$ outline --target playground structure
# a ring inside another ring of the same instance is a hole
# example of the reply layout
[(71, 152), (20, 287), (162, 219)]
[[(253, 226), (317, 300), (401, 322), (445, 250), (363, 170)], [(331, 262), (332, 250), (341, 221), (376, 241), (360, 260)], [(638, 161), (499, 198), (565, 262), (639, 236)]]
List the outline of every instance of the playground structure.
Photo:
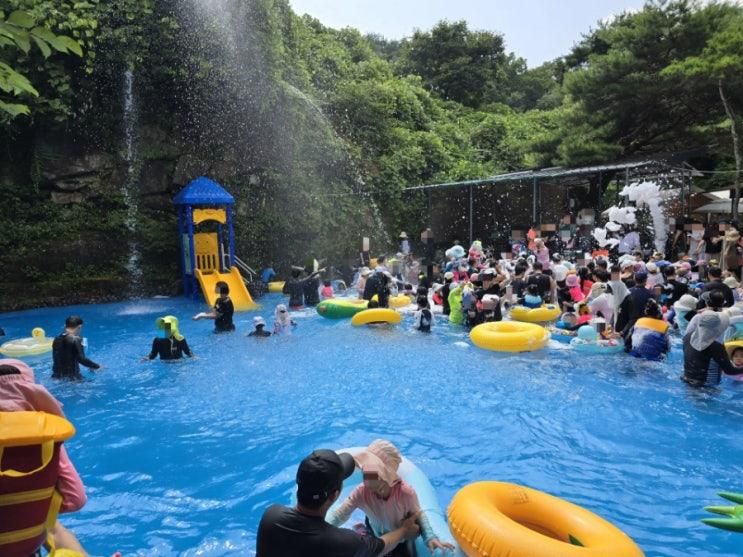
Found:
[(218, 283), (223, 282), (227, 284), (236, 311), (248, 311), (258, 307), (249, 293), (239, 267), (251, 272), (249, 268), (236, 257), (235, 252), (233, 217), (234, 197), (217, 183), (204, 176), (192, 181), (177, 194), (173, 201), (177, 209), (179, 234), (181, 249), (181, 265), (184, 294), (196, 300), (200, 291), (209, 305), (214, 305), (217, 297), (215, 290)]

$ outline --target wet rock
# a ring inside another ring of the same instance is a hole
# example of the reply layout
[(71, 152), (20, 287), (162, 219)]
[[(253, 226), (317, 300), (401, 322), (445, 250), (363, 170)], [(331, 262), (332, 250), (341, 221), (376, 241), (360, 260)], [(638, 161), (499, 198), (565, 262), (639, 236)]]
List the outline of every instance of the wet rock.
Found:
[(174, 162), (167, 160), (150, 160), (142, 162), (140, 177), (137, 188), (141, 196), (158, 195), (167, 195), (174, 191), (172, 177)]
[(71, 204), (77, 204), (85, 202), (87, 198), (85, 194), (80, 192), (72, 191), (74, 192), (65, 192), (51, 191), (51, 199), (53, 203), (62, 205)]

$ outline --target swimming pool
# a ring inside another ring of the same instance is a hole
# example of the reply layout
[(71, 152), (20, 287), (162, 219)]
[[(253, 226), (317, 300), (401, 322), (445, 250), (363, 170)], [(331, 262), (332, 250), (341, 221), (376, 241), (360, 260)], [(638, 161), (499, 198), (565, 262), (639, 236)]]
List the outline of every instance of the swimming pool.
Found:
[[(472, 347), (463, 330), (438, 321), (431, 336), (411, 331), (410, 316), (396, 329), (351, 328), (349, 320), (327, 321), (311, 310), (294, 315), (299, 325), (294, 335), (260, 340), (246, 338), (255, 312), (236, 315), (236, 334), (212, 335), (210, 322), (189, 320), (205, 306), (182, 299), (154, 299), (126, 303), (43, 309), (0, 315), (8, 337), (27, 336), (34, 325), (56, 333), (68, 313), (82, 314), (91, 357), (106, 368), (81, 384), (50, 381), (50, 357), (31, 360), (41, 381), (60, 399), (79, 433), (67, 446), (88, 488), (89, 502), (82, 512), (64, 519), (94, 555), (189, 556), (253, 555), (258, 521), (267, 504), (291, 500), (297, 462), (314, 448), (360, 446), (380, 437), (390, 439), (430, 477), (444, 508), (458, 489), (471, 481), (493, 479), (522, 483), (571, 500), (607, 518), (632, 536), (649, 556), (739, 556), (743, 537), (699, 524), (705, 504), (718, 504), (717, 490), (743, 490), (740, 426), (743, 415), (743, 384), (725, 383), (717, 394), (692, 392), (678, 379), (681, 357), (678, 344), (667, 363), (645, 363), (626, 357), (580, 357), (554, 341), (544, 352), (517, 356), (499, 355)], [(170, 313), (181, 318), (181, 329), (199, 359), (175, 364), (137, 361), (150, 350), (156, 316)], [(271, 325), (274, 306), (283, 298), (273, 294), (262, 299), (262, 314)]]

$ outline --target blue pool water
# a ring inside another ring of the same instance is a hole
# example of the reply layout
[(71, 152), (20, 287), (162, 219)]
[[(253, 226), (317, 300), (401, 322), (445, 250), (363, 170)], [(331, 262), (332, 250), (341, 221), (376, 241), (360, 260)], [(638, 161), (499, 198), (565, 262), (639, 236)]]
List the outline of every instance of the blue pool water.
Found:
[[(365, 445), (377, 437), (389, 438), (428, 475), (444, 507), (459, 488), (472, 481), (492, 479), (521, 483), (569, 499), (609, 519), (632, 536), (650, 557), (675, 556), (717, 557), (739, 555), (743, 537), (700, 525), (704, 505), (717, 504), (717, 490), (743, 490), (741, 427), (743, 420), (743, 383), (726, 382), (718, 393), (694, 393), (678, 380), (681, 356), (678, 342), (667, 363), (643, 363), (625, 356), (581, 358), (555, 341), (542, 353), (516, 356), (499, 355), (472, 347), (463, 331), (440, 321), (430, 336), (412, 331), (410, 316), (397, 329), (356, 329), (346, 320), (328, 321), (307, 310), (294, 316), (299, 325), (293, 336), (258, 340), (245, 338), (255, 313), (238, 314), (235, 334), (213, 335), (211, 322), (188, 319), (205, 307), (179, 298), (115, 304), (46, 309), (0, 315), (8, 337), (26, 336), (35, 325), (55, 334), (68, 313), (83, 315), (90, 356), (106, 368), (82, 384), (51, 382), (49, 357), (33, 359), (39, 379), (60, 399), (79, 432), (67, 447), (88, 488), (89, 502), (82, 512), (65, 518), (93, 555), (109, 556), (118, 549), (126, 556), (210, 556), (254, 554), (257, 523), (267, 504), (291, 500), (297, 463), (314, 448)], [(181, 318), (181, 330), (200, 359), (173, 364), (137, 362), (150, 349), (155, 317), (171, 313)], [(274, 306), (283, 299), (275, 294), (263, 299), (262, 315), (271, 323)]]

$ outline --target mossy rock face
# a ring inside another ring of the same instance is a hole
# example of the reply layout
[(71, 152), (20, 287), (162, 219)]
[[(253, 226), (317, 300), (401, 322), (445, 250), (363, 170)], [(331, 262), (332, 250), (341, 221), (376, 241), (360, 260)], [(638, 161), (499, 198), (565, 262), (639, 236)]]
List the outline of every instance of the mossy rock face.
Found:
[(45, 280), (28, 283), (3, 283), (4, 296), (0, 300), (0, 311), (15, 311), (40, 307), (63, 306), (84, 303), (105, 303), (126, 300), (135, 297), (151, 297), (155, 295), (176, 296), (180, 294), (180, 282), (177, 277), (154, 277), (144, 283), (139, 292), (133, 294), (130, 281), (123, 277), (92, 277), (81, 274), (82, 276), (60, 280)]

